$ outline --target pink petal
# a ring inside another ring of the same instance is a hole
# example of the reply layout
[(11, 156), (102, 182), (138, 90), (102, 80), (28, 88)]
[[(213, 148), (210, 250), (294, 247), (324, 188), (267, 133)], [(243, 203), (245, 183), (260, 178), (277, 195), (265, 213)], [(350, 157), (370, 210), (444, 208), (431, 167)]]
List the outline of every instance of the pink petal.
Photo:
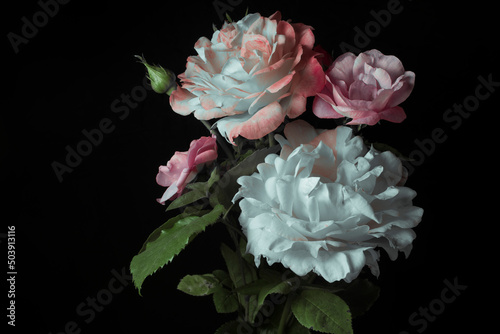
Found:
[(377, 93), (377, 94), (376, 98), (372, 101), (371, 109), (375, 111), (381, 111), (387, 108), (388, 102), (391, 98), (394, 92), (392, 89), (380, 89)]
[(307, 98), (299, 94), (293, 94), (285, 99), (284, 99), (283, 103), (284, 111), (285, 111), (287, 116), (291, 118), (295, 118), (301, 115), (306, 109)]
[[(200, 139), (194, 140), (190, 143), (190, 147), (188, 153), (188, 160), (187, 164), (189, 169), (193, 169), (199, 164), (208, 162), (214, 160), (217, 156), (217, 149), (216, 140), (214, 136), (209, 137), (201, 137)], [(204, 160), (209, 159), (213, 156), (212, 152), (206, 155), (207, 151), (213, 151), (215, 154), (215, 158), (210, 160)]]
[(314, 140), (319, 134), (317, 130), (311, 125), (307, 122), (303, 120), (298, 120), (291, 122), (286, 125), (284, 131), (285, 136), (292, 146), (293, 148), (297, 147), (302, 144), (307, 144)]
[(242, 100), (230, 95), (224, 95), (206, 94), (199, 97), (200, 103), (202, 107), (197, 109), (194, 113), (195, 118), (202, 120), (211, 120), (209, 119), (224, 117), (229, 115), (240, 114), (246, 111), (242, 111), (236, 110), (237, 105)]
[(349, 99), (353, 100), (357, 100), (372, 101), (376, 95), (377, 91), (377, 89), (375, 86), (367, 84), (362, 81), (356, 81), (350, 85), (349, 90)]
[(293, 88), (294, 93), (299, 93), (305, 97), (312, 96), (321, 91), (325, 85), (325, 75), (321, 66), (317, 59), (315, 57), (311, 57), (305, 62), (305, 66), (295, 80)]
[(196, 157), (194, 161), (194, 165), (197, 166), (201, 164), (203, 164), (216, 160), (218, 155), (216, 150), (211, 149), (204, 152), (200, 152)]
[(357, 125), (361, 124), (374, 125), (380, 120), (380, 115), (377, 113), (372, 111), (366, 110), (360, 110), (356, 111), (352, 111), (350, 112), (348, 117), (350, 117), (354, 119), (346, 124), (348, 125)]
[(172, 109), (177, 113), (185, 116), (191, 113), (195, 109), (188, 103), (192, 99), (197, 97), (185, 89), (178, 86), (176, 90), (172, 92), (169, 99)]
[(333, 82), (337, 80), (341, 80), (345, 82), (348, 86), (354, 81), (353, 72), (353, 68), (356, 57), (353, 53), (348, 52), (343, 54), (337, 58), (335, 60), (330, 67), (326, 72), (327, 75), (331, 80)]
[(271, 20), (281, 21), (281, 15), (280, 11), (277, 11), (268, 18)]
[(375, 67), (384, 69), (390, 76), (393, 83), (399, 76), (404, 75), (404, 68), (402, 62), (396, 57), (392, 55), (383, 55), (380, 51), (376, 50), (371, 50), (366, 52), (365, 52), (373, 57), (374, 61), (373, 66)]
[(313, 27), (306, 25), (302, 23), (293, 23), (292, 26), (294, 28), (296, 37), (296, 43), (305, 46), (306, 48), (311, 49), (314, 47), (315, 39), (314, 35), (312, 31)]
[(282, 50), (283, 55), (292, 51), (296, 44), (295, 33), (295, 31), (291, 24), (285, 21), (279, 21), (277, 28), (277, 34), (285, 37), (283, 47), (282, 45), (283, 52)]
[(188, 168), (188, 152), (175, 152), (174, 156), (169, 160), (166, 166), (159, 166), (159, 172), (157, 175), (156, 180), (158, 184), (165, 187), (170, 185), (176, 181), (184, 169)]
[(318, 94), (314, 99), (312, 108), (315, 115), (320, 118), (340, 118), (345, 117), (342, 115), (337, 113), (333, 108), (331, 104), (327, 102), (327, 96)]
[(293, 71), (293, 72), (288, 75), (287, 75), (279, 80), (275, 83), (267, 88), (267, 92), (268, 91), (271, 93), (276, 93), (287, 85), (291, 82), (295, 73), (295, 71)]
[(168, 200), (172, 200), (179, 196), (184, 190), (186, 185), (193, 180), (197, 173), (194, 171), (185, 168), (182, 172), (179, 178), (176, 183), (168, 187), (161, 198), (157, 200), (160, 204), (164, 204), (164, 202)]
[(336, 105), (341, 106), (348, 106), (351, 104), (350, 100), (347, 96), (349, 95), (349, 92), (346, 92), (346, 95), (344, 95), (342, 87), (337, 85), (333, 85), (332, 96), (334, 101)]
[(276, 101), (261, 109), (251, 116), (249, 114), (232, 116), (227, 117), (217, 122), (218, 127), (220, 132), (225, 135), (232, 144), (235, 146), (234, 139), (240, 135), (248, 139), (257, 139), (261, 138), (275, 130), (284, 121), (285, 114), (280, 104)]
[(371, 66), (373, 62), (373, 57), (365, 53), (360, 53), (356, 58), (352, 67), (353, 75), (354, 80), (358, 79), (363, 75), (366, 73), (366, 68), (365, 64), (367, 64)]
[(272, 49), (267, 38), (259, 34), (259, 35), (251, 33), (245, 33), (242, 40), (241, 47), (241, 57), (246, 58), (251, 58), (256, 51), (261, 53), (264, 60), (266, 63), (272, 51)]
[(391, 97), (387, 104), (389, 106), (396, 106), (406, 100), (412, 91), (414, 86), (415, 80), (415, 73), (410, 71), (406, 71), (404, 75), (398, 78), (394, 84), (393, 87), (394, 92)]
[(392, 82), (391, 78), (388, 73), (388, 72), (381, 68), (376, 68), (372, 73), (373, 76), (377, 81), (380, 87), (384, 89), (388, 89), (392, 86)]
[(406, 115), (403, 109), (404, 108), (398, 107), (400, 106), (396, 106), (389, 109), (387, 109), (379, 113), (381, 119), (396, 123), (401, 123), (406, 117)]
[[(336, 147), (337, 139), (337, 129), (332, 129), (334, 130), (329, 130), (325, 131), (320, 134), (310, 142), (310, 144), (317, 147), (318, 146), (320, 142), (322, 142), (326, 145), (331, 148), (336, 159), (337, 157), (337, 151)], [(330, 173), (325, 173), (322, 175), (327, 175)]]

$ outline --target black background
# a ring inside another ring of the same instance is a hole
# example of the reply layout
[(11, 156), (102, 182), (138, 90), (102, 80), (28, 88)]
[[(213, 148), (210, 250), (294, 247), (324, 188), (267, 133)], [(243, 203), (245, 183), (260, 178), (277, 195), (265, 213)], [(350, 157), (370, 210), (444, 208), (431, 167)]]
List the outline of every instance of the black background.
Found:
[[(184, 71), (187, 56), (195, 54), (193, 45), (200, 36), (212, 36), (212, 23), (219, 27), (222, 23), (212, 2), (92, 2), (74, 1), (59, 6), (59, 10), (16, 54), (6, 36), (10, 32), (21, 35), (23, 15), (30, 20), (42, 8), (34, 1), (24, 1), (22, 6), (4, 9), (4, 55), (4, 94), (0, 128), (0, 155), (3, 225), (1, 233), (7, 233), (6, 225), (15, 225), (17, 257), (16, 304), (16, 332), (29, 327), (32, 333), (60, 333), (69, 321), (75, 321), (82, 333), (173, 333), (186, 332), (211, 333), (230, 316), (217, 315), (210, 298), (194, 298), (175, 290), (183, 275), (206, 273), (223, 266), (218, 250), (220, 240), (227, 240), (224, 228), (212, 226), (170, 264), (145, 281), (141, 298), (130, 282), (90, 321), (76, 312), (78, 305), (95, 296), (113, 280), (112, 270), (120, 272), (127, 267), (151, 231), (170, 217), (155, 200), (164, 190), (154, 182), (158, 166), (166, 163), (175, 150), (185, 151), (191, 140), (207, 134), (203, 126), (192, 117), (177, 116), (170, 108), (167, 97), (150, 92), (122, 120), (110, 105), (142, 84), (145, 71), (132, 55), (143, 54), (149, 62), (160, 64), (178, 74)], [(355, 333), (416, 333), (422, 327), (409, 324), (408, 317), (441, 296), (445, 279), (468, 287), (425, 328), (424, 333), (452, 332), (461, 328), (471, 328), (474, 333), (481, 333), (492, 320), (487, 311), (495, 301), (497, 258), (494, 248), (498, 219), (495, 214), (498, 167), (496, 142), (499, 87), (455, 129), (442, 118), (446, 111), (475, 93), (479, 76), (498, 82), (498, 21), (493, 9), (476, 2), (401, 1), (403, 10), (369, 40), (363, 50), (374, 48), (399, 57), (407, 69), (416, 72), (416, 87), (403, 106), (408, 118), (400, 124), (384, 122), (365, 131), (367, 139), (388, 143), (407, 155), (419, 149), (415, 141), (429, 140), (432, 131), (440, 127), (446, 135), (446, 142), (437, 144), (415, 169), (406, 185), (418, 191), (414, 203), (425, 210), (422, 222), (415, 230), (418, 234), (411, 257), (393, 262), (383, 255), (378, 283), (383, 293), (370, 312), (354, 321)], [(388, 1), (300, 1), (233, 1), (231, 16), (240, 19), (246, 10), (268, 16), (280, 9), (284, 18), (314, 26), (317, 44), (339, 56), (341, 41), (355, 46), (355, 26), (363, 31), (367, 23), (375, 20), (369, 11), (386, 9)], [(51, 165), (55, 161), (64, 163), (67, 145), (74, 148), (85, 138), (81, 131), (96, 129), (103, 118), (109, 118), (115, 128), (59, 183)], [(2, 238), (2, 269), (6, 273), (6, 239)], [(326, 126), (312, 116), (308, 116), (315, 125)], [(2, 314), (2, 325), (8, 321)]]

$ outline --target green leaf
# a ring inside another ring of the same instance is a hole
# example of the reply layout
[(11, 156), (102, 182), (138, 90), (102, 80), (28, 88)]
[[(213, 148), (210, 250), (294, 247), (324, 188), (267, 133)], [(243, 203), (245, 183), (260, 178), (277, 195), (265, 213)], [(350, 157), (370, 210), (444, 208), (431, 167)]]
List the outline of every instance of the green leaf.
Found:
[(291, 308), (293, 313), (300, 324), (307, 328), (326, 333), (345, 334), (353, 333), (349, 308), (345, 302), (339, 297), (327, 291), (314, 289), (315, 290), (303, 290), (297, 298), (292, 301)]
[(236, 294), (229, 290), (225, 288), (218, 286), (220, 287), (216, 288), (213, 294), (213, 298), (214, 304), (218, 313), (230, 313), (238, 311), (238, 300)]
[(226, 263), (228, 269), (229, 275), (233, 283), (235, 288), (239, 288), (247, 284), (257, 280), (257, 275), (254, 267), (251, 266), (246, 263), (241, 256), (229, 248), (226, 244), (222, 243), (221, 246), (221, 252)]
[(263, 288), (267, 286), (269, 282), (263, 279), (259, 279), (247, 284), (242, 286), (235, 290), (239, 293), (247, 295), (258, 295)]
[(255, 151), (249, 156), (234, 167), (227, 171), (222, 177), (217, 184), (218, 186), (213, 190), (218, 199), (218, 202), (222, 204), (228, 209), (232, 204), (232, 199), (238, 190), (239, 186), (236, 181), (241, 175), (250, 175), (256, 171), (257, 164), (264, 162), (265, 157), (270, 154), (278, 152), (281, 146), (277, 145), (272, 147)]
[(292, 324), (290, 324), (287, 328), (286, 333), (289, 334), (310, 334), (310, 330), (303, 326), (294, 318)]
[(349, 306), (353, 317), (356, 317), (365, 313), (375, 302), (379, 298), (380, 288), (372, 283), (367, 279), (357, 279), (352, 282), (348, 284), (346, 289), (342, 291), (337, 292), (337, 295), (343, 299)]
[(229, 334), (238, 333), (238, 327), (240, 323), (239, 321), (235, 320), (234, 320), (226, 323), (219, 327), (214, 334)]
[(186, 216), (182, 214), (172, 218), (152, 233), (138, 255), (134, 256), (131, 262), (130, 268), (136, 288), (140, 291), (142, 284), (146, 277), (152, 274), (169, 262), (184, 249), (187, 244), (199, 233), (205, 230), (206, 227), (216, 222), (225, 209), (220, 205), (215, 207), (212, 211), (202, 216)]
[(220, 281), (212, 274), (205, 274), (203, 275), (188, 275), (183, 278), (178, 285), (177, 289), (193, 296), (206, 296), (212, 294), (220, 284)]
[(245, 238), (241, 237), (239, 242), (241, 257), (242, 255), (243, 259), (253, 267), (255, 263), (254, 258), (255, 257), (251, 254), (246, 252), (247, 244), (247, 242)]
[(228, 273), (223, 270), (215, 270), (214, 269), (213, 274), (219, 281), (222, 285), (227, 287), (230, 288), (232, 287), (232, 283)]
[[(258, 279), (255, 267), (247, 263), (238, 252), (231, 250), (228, 246), (223, 243), (221, 246), (221, 252), (225, 261), (228, 271), (230, 277), (234, 287), (237, 290), (245, 285), (253, 282)], [(257, 304), (257, 296), (253, 295), (248, 298), (243, 294), (237, 293), (239, 303), (244, 307), (246, 316), (254, 314)]]
[[(209, 179), (205, 182), (201, 182), (191, 183), (185, 186), (190, 191), (173, 200), (166, 210), (167, 211), (179, 208), (195, 202), (199, 200), (207, 197), (210, 189), (220, 178), (217, 168), (214, 168), (211, 174)], [(217, 205), (213, 205), (214, 208)]]
[(284, 295), (289, 294), (292, 288), (292, 285), (289, 280), (286, 280), (278, 283), (270, 283), (263, 287), (259, 293), (258, 296), (258, 306), (259, 310), (262, 305), (263, 305), (266, 298), (268, 296), (275, 293)]
[(168, 211), (182, 207), (195, 202), (201, 199), (206, 197), (206, 193), (202, 192), (198, 190), (191, 190), (172, 201), (170, 205), (167, 207), (166, 211)]

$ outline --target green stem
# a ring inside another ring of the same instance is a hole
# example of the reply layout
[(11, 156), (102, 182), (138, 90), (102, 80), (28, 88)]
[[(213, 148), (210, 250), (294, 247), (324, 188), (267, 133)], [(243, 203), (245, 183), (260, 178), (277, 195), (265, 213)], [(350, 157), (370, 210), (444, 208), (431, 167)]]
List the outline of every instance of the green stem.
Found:
[(268, 135), (269, 141), (269, 147), (273, 147), (276, 143), (274, 138), (274, 134), (273, 133), (269, 133)]
[[(238, 260), (242, 276), (243, 281), (243, 285), (247, 284), (245, 276), (244, 260), (242, 256), (240, 251), (240, 247), (238, 239), (237, 234), (244, 236), (242, 232), (238, 230), (235, 226), (233, 226), (227, 216), (233, 205), (232, 204), (230, 208), (223, 217), (223, 223), (226, 227), (232, 239), (236, 249), (236, 253), (238, 257)], [(248, 312), (249, 308), (249, 299), (245, 299), (246, 304), (244, 316), (244, 321), (247, 322), (249, 316)], [(241, 300), (240, 299), (240, 303), (243, 304)], [(238, 298), (244, 298), (243, 296)]]
[(289, 318), (291, 306), (291, 298), (292, 297), (288, 296), (282, 313), (278, 329), (278, 334), (284, 334), (285, 332), (285, 330), (286, 324)]
[(208, 121), (204, 120), (200, 120), (205, 127), (207, 128), (210, 133), (213, 133), (211, 127), (211, 126)]

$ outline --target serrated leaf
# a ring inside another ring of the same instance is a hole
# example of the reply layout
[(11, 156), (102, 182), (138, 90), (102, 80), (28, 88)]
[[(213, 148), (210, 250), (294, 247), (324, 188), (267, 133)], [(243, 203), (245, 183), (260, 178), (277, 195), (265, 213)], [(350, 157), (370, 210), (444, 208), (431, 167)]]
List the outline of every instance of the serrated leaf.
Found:
[[(255, 268), (247, 263), (238, 253), (232, 250), (226, 245), (223, 243), (221, 246), (221, 252), (225, 261), (228, 271), (230, 277), (234, 287), (236, 290), (241, 287), (257, 280), (257, 274)], [(257, 296), (251, 296), (248, 298), (244, 295), (240, 293), (237, 293), (239, 303), (244, 307), (246, 314), (254, 314), (257, 304)]]
[(254, 281), (257, 279), (257, 275), (255, 269), (243, 260), (244, 259), (234, 251), (230, 249), (224, 242), (221, 246), (221, 252), (225, 261), (228, 271), (230, 277), (236, 289), (241, 287)]
[(220, 281), (212, 274), (205, 274), (203, 275), (186, 275), (180, 282), (176, 288), (192, 296), (206, 296), (212, 294), (220, 284)]
[(206, 193), (200, 191), (196, 189), (194, 189), (182, 195), (171, 202), (171, 204), (167, 207), (166, 211), (168, 211), (182, 207), (195, 202), (201, 199), (206, 197)]
[(303, 326), (294, 318), (292, 322), (287, 328), (286, 333), (289, 334), (310, 334), (310, 333), (309, 329)]
[(186, 216), (182, 214), (173, 218), (163, 225), (166, 229), (155, 230), (152, 234), (139, 254), (133, 257), (130, 265), (130, 269), (133, 277), (134, 284), (139, 291), (146, 277), (152, 274), (169, 262), (199, 233), (205, 230), (206, 227), (216, 222), (220, 216), (224, 211), (224, 207), (220, 205), (215, 207), (212, 211), (202, 216)]
[(238, 300), (236, 294), (225, 288), (220, 286), (216, 288), (213, 294), (213, 298), (214, 304), (218, 313), (230, 313), (238, 311)]
[(300, 324), (305, 327), (311, 329), (325, 333), (344, 334), (353, 334), (351, 316), (348, 305), (342, 299), (336, 295), (324, 290), (305, 290), (301, 292), (299, 296), (292, 301), (291, 308), (294, 315)]

